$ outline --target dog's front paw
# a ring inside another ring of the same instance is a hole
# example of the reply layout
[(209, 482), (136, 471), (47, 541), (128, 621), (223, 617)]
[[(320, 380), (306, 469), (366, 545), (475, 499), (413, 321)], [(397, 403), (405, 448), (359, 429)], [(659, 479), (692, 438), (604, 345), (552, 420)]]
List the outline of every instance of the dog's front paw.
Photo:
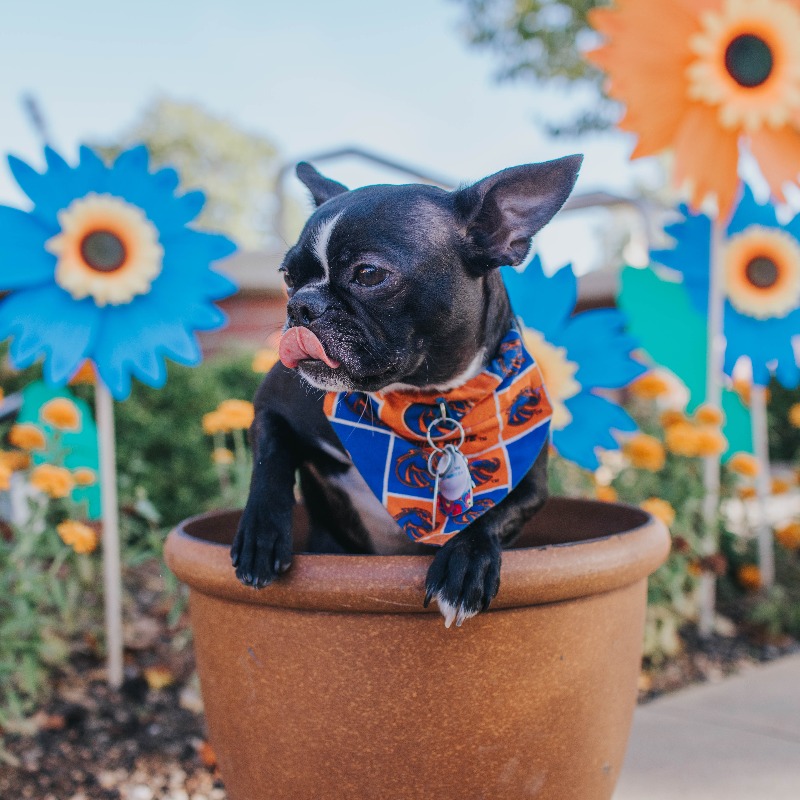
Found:
[(292, 559), (291, 514), (276, 514), (264, 503), (256, 503), (248, 502), (242, 515), (231, 549), (231, 558), (238, 579), (245, 585), (261, 588), (272, 582), (278, 575), (289, 569)]
[(467, 619), (488, 608), (499, 589), (501, 556), (500, 545), (496, 538), (485, 533), (468, 529), (449, 540), (436, 554), (427, 574), (425, 606), (435, 597), (448, 629), (455, 620), (458, 627)]

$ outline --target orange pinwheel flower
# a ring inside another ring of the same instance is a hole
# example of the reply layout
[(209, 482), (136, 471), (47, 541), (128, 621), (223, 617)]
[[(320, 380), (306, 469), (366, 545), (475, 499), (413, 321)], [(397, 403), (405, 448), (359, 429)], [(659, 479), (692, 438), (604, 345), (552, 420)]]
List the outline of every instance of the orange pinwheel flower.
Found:
[(775, 196), (783, 201), (783, 185), (800, 176), (800, 12), (799, 0), (662, 0), (657, 9), (639, 0), (617, 0), (615, 7), (590, 11), (590, 22), (607, 40), (602, 46), (587, 55), (590, 61), (608, 73), (607, 93), (627, 107), (620, 127), (639, 135), (633, 157), (653, 155), (672, 147), (675, 153), (675, 183), (691, 185), (691, 204), (696, 210), (708, 194), (716, 196), (720, 217), (726, 219), (733, 205), (738, 187), (737, 167), (740, 141), (747, 143)]

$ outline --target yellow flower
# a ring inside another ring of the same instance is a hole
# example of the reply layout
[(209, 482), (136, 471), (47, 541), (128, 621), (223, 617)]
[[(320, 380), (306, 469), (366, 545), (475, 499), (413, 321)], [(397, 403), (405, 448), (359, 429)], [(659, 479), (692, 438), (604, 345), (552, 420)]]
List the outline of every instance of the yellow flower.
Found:
[(230, 399), (222, 402), (218, 407), (217, 411), (220, 415), (221, 421), (225, 429), (229, 430), (249, 428), (253, 421), (254, 417), (254, 408), (252, 403), (242, 400)]
[(785, 479), (776, 477), (771, 480), (771, 493), (774, 495), (783, 494), (789, 491), (792, 485)]
[(750, 486), (744, 486), (737, 489), (737, 493), (740, 499), (745, 500), (752, 499), (756, 497), (756, 491), (754, 487)]
[(218, 465), (228, 465), (233, 463), (234, 459), (234, 455), (232, 451), (226, 448), (215, 448), (212, 454), (212, 461)]
[(775, 530), (775, 538), (783, 547), (789, 550), (800, 550), (800, 522), (793, 521)]
[(727, 449), (728, 443), (726, 437), (722, 434), (718, 428), (711, 426), (699, 426), (696, 430), (696, 451), (698, 456), (703, 457), (707, 457), (719, 455)]
[(737, 573), (737, 579), (742, 587), (749, 591), (757, 591), (761, 586), (761, 576), (760, 569), (755, 564), (747, 564), (740, 567)]
[(724, 422), (724, 414), (718, 407), (706, 404), (700, 406), (695, 412), (695, 419), (698, 423), (720, 427)]
[(21, 423), (13, 426), (9, 433), (9, 442), (15, 446), (25, 450), (43, 450), (46, 446), (46, 439), (42, 430), (32, 423)]
[(0, 463), (0, 490), (7, 491), (10, 487), (10, 481), (12, 473), (11, 468), (4, 464)]
[(90, 553), (96, 549), (98, 542), (98, 534), (93, 528), (81, 522), (73, 520), (67, 520), (55, 526), (58, 534), (64, 543), (71, 547), (76, 553), (83, 554)]
[(795, 427), (800, 428), (800, 403), (795, 403), (789, 410), (789, 415), (788, 415), (790, 423)]
[(597, 499), (603, 502), (616, 502), (618, 499), (618, 495), (614, 487), (601, 485), (596, 487), (595, 494)]
[(664, 522), (667, 527), (671, 526), (675, 518), (675, 510), (669, 502), (660, 498), (652, 497), (640, 503), (640, 507), (654, 517)]
[(90, 486), (96, 483), (97, 480), (95, 471), (87, 467), (81, 467), (73, 470), (73, 477), (77, 486)]
[(68, 469), (49, 464), (43, 464), (33, 469), (31, 473), (30, 481), (33, 486), (53, 498), (64, 498), (68, 496), (74, 487), (73, 477)]
[(665, 461), (665, 453), (664, 448), (660, 441), (654, 437), (644, 434), (636, 434), (627, 440), (623, 446), (623, 451), (634, 467), (656, 472), (663, 468)]
[(8, 468), (13, 472), (27, 469), (31, 462), (29, 453), (18, 451), (0, 451), (0, 464)]
[(670, 426), (665, 433), (665, 442), (668, 449), (675, 454), (684, 456), (693, 457), (697, 455), (697, 432), (693, 425), (687, 422), (683, 422)]
[(252, 362), (252, 369), (254, 372), (263, 373), (269, 372), (271, 368), (275, 365), (279, 359), (278, 351), (273, 348), (265, 348), (257, 350)]
[(212, 411), (203, 415), (202, 422), (203, 431), (208, 435), (212, 435), (216, 433), (226, 432), (226, 430), (222, 416), (218, 411)]
[(760, 472), (760, 465), (758, 459), (753, 455), (743, 452), (737, 452), (726, 462), (728, 468), (734, 472), (747, 477), (755, 477)]
[(688, 421), (682, 411), (672, 409), (663, 411), (660, 417), (660, 422), (663, 428), (668, 428), (673, 425)]
[(75, 404), (68, 398), (60, 397), (49, 401), (43, 405), (40, 411), (40, 416), (43, 421), (60, 430), (77, 431), (81, 428), (81, 415), (79, 410)]
[(632, 394), (637, 397), (643, 399), (655, 399), (669, 393), (670, 389), (669, 383), (660, 375), (656, 371), (651, 371), (639, 378), (631, 384), (629, 388)]
[(96, 384), (96, 376), (94, 367), (92, 362), (88, 359), (83, 361), (79, 368), (76, 371), (69, 380), (69, 385), (85, 384), (92, 385)]

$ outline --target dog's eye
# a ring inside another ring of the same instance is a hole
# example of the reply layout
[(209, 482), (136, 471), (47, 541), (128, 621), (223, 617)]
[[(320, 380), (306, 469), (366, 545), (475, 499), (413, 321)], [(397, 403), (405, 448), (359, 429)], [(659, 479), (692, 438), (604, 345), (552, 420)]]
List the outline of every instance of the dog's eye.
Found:
[(294, 281), (290, 275), (285, 270), (282, 271), (283, 279), (288, 289), (294, 288)]
[(387, 276), (388, 271), (380, 267), (372, 265), (363, 265), (356, 268), (353, 279), (356, 283), (362, 286), (369, 287), (377, 286), (384, 281)]

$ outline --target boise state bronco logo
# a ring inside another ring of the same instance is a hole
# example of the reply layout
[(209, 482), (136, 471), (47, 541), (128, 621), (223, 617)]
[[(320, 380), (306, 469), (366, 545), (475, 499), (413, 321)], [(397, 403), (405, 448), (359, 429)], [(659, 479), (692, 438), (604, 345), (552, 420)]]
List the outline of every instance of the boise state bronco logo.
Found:
[(395, 516), (395, 520), (413, 540), (417, 540), (432, 530), (432, 517), (431, 513), (424, 509), (416, 508), (403, 508), (399, 514)]
[(342, 395), (342, 400), (345, 406), (362, 421), (368, 424), (375, 424), (379, 421), (374, 406), (373, 401), (363, 393), (359, 392), (349, 392)]
[(505, 377), (518, 373), (524, 364), (524, 353), (521, 340), (518, 338), (508, 340), (504, 340), (500, 345), (496, 362)]
[(494, 475), (500, 469), (501, 463), (499, 458), (490, 458), (488, 459), (480, 459), (470, 462), (470, 474), (476, 486), (480, 486), (490, 481)]
[(406, 486), (419, 489), (431, 486), (433, 480), (427, 468), (427, 459), (422, 449), (411, 449), (397, 459), (394, 465), (394, 474), (398, 481)]
[(527, 387), (518, 394), (510, 406), (508, 413), (508, 424), (512, 426), (523, 425), (531, 420), (541, 402), (541, 390)]
[[(439, 407), (415, 402), (407, 408), (403, 415), (403, 422), (409, 430), (416, 434), (425, 436), (431, 423), (440, 416)], [(458, 420), (462, 419), (472, 408), (473, 403), (465, 400), (448, 401), (447, 406), (451, 417)]]
[(452, 520), (459, 525), (465, 525), (470, 523), (479, 517), (488, 509), (495, 505), (494, 501), (489, 498), (476, 499), (472, 507), (460, 514), (452, 516)]

